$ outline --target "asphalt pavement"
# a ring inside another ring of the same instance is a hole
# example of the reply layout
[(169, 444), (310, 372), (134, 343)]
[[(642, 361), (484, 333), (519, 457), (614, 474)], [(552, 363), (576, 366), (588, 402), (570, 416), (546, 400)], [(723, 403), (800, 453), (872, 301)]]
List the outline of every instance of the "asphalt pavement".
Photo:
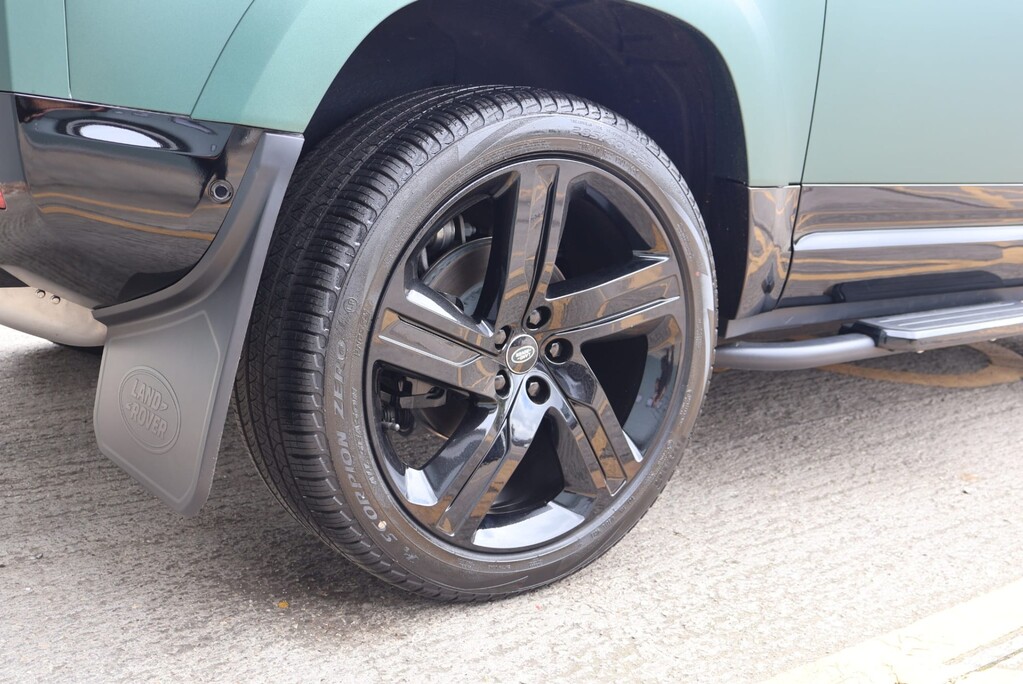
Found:
[(354, 681), (622, 681), (753, 682), (784, 673), (1005, 587), (1023, 578), (1023, 338), (831, 368), (775, 375), (728, 371), (715, 375), (703, 414), (684, 461), (654, 508), (625, 540), (592, 566), (554, 586), (495, 603), (471, 606), (434, 604), (391, 588), (337, 557), (302, 529), (266, 492), (245, 452), (232, 415), (226, 432), (212, 494), (200, 516), (185, 520), (165, 508), (98, 452), (91, 430), (92, 402), (100, 358), (0, 328), (0, 681), (209, 681), (339, 682)]

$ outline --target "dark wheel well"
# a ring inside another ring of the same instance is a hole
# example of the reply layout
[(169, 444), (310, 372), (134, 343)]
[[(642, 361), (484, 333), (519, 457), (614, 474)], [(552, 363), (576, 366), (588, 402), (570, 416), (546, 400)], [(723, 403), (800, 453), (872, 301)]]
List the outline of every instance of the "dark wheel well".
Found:
[(729, 71), (715, 47), (695, 28), (662, 13), (621, 0), (419, 0), (390, 16), (363, 41), (337, 76), (305, 132), (312, 144), (360, 112), (397, 95), (438, 85), (511, 84), (556, 89), (589, 98), (626, 116), (643, 130), (669, 155), (689, 183), (709, 230), (718, 272), (721, 321), (732, 317), (741, 290), (746, 260), (748, 209), (743, 186), (748, 179), (745, 139), (738, 101)]

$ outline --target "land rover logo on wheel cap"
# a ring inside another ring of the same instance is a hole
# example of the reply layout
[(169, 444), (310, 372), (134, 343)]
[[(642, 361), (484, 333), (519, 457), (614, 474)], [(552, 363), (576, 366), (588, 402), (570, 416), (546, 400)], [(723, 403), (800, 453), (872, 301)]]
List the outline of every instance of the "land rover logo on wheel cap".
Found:
[(135, 441), (146, 450), (159, 455), (171, 449), (176, 441), (180, 428), (180, 408), (175, 394), (169, 382), (159, 372), (147, 367), (135, 367), (127, 373), (120, 386), (119, 399), (121, 414), (128, 432)]
[(532, 369), (538, 355), (538, 348), (536, 343), (530, 335), (520, 335), (511, 341), (507, 348), (507, 365), (510, 370), (515, 373), (525, 373)]
[(514, 351), (511, 355), (511, 359), (513, 363), (520, 364), (528, 362), (535, 354), (535, 350), (529, 346), (524, 346)]

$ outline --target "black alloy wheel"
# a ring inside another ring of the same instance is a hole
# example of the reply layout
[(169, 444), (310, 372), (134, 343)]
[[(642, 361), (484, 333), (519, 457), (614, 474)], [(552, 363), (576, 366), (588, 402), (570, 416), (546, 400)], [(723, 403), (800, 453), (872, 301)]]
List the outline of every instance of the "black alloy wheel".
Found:
[(706, 234), (691, 195), (670, 160), (634, 126), (599, 106), (570, 96), (525, 88), (487, 87), (430, 89), (384, 105), (342, 127), (302, 162), (287, 196), (264, 273), (236, 389), (244, 432), (260, 472), (282, 503), (329, 544), (381, 578), (431, 598), (469, 600), (512, 594), (549, 583), (586, 565), (612, 546), (639, 520), (668, 481), (695, 421), (709, 377), (715, 330), (713, 273)]
[(394, 491), (412, 518), (440, 539), (471, 550), (523, 550), (547, 543), (599, 517), (642, 469), (647, 447), (666, 424), (662, 404), (674, 391), (687, 327), (682, 278), (657, 212), (622, 179), (592, 163), (568, 158), (540, 158), (506, 164), (460, 190), (401, 258), (386, 287), (367, 348), (367, 396), (376, 397), (376, 453)]

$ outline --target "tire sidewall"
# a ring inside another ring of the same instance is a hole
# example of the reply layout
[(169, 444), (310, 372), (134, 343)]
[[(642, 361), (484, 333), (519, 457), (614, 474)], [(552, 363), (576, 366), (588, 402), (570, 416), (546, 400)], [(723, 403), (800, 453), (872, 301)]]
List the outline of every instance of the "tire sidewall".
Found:
[[(375, 545), (389, 555), (393, 562), (420, 577), (445, 587), (457, 577), (457, 590), (508, 593), (548, 583), (586, 564), (620, 539), (648, 509), (673, 472), (699, 412), (710, 371), (716, 324), (711, 260), (705, 232), (694, 203), (676, 171), (624, 125), (571, 114), (536, 114), (512, 117), (477, 128), (433, 154), (406, 177), (377, 216), (351, 263), (328, 333), (324, 372), (324, 417), (331, 458), (348, 511)], [(519, 159), (564, 155), (594, 163), (623, 177), (663, 213), (665, 230), (671, 240), (685, 281), (687, 352), (682, 371), (685, 382), (678, 382), (666, 415), (678, 417), (673, 427), (660, 430), (659, 441), (647, 449), (648, 458), (655, 458), (602, 515), (558, 541), (535, 551), (493, 555), (472, 552), (442, 541), (414, 522), (393, 494), (374, 456), (369, 421), (373, 409), (366, 392), (364, 354), (387, 279), (420, 229), (457, 191), (494, 169)]]

